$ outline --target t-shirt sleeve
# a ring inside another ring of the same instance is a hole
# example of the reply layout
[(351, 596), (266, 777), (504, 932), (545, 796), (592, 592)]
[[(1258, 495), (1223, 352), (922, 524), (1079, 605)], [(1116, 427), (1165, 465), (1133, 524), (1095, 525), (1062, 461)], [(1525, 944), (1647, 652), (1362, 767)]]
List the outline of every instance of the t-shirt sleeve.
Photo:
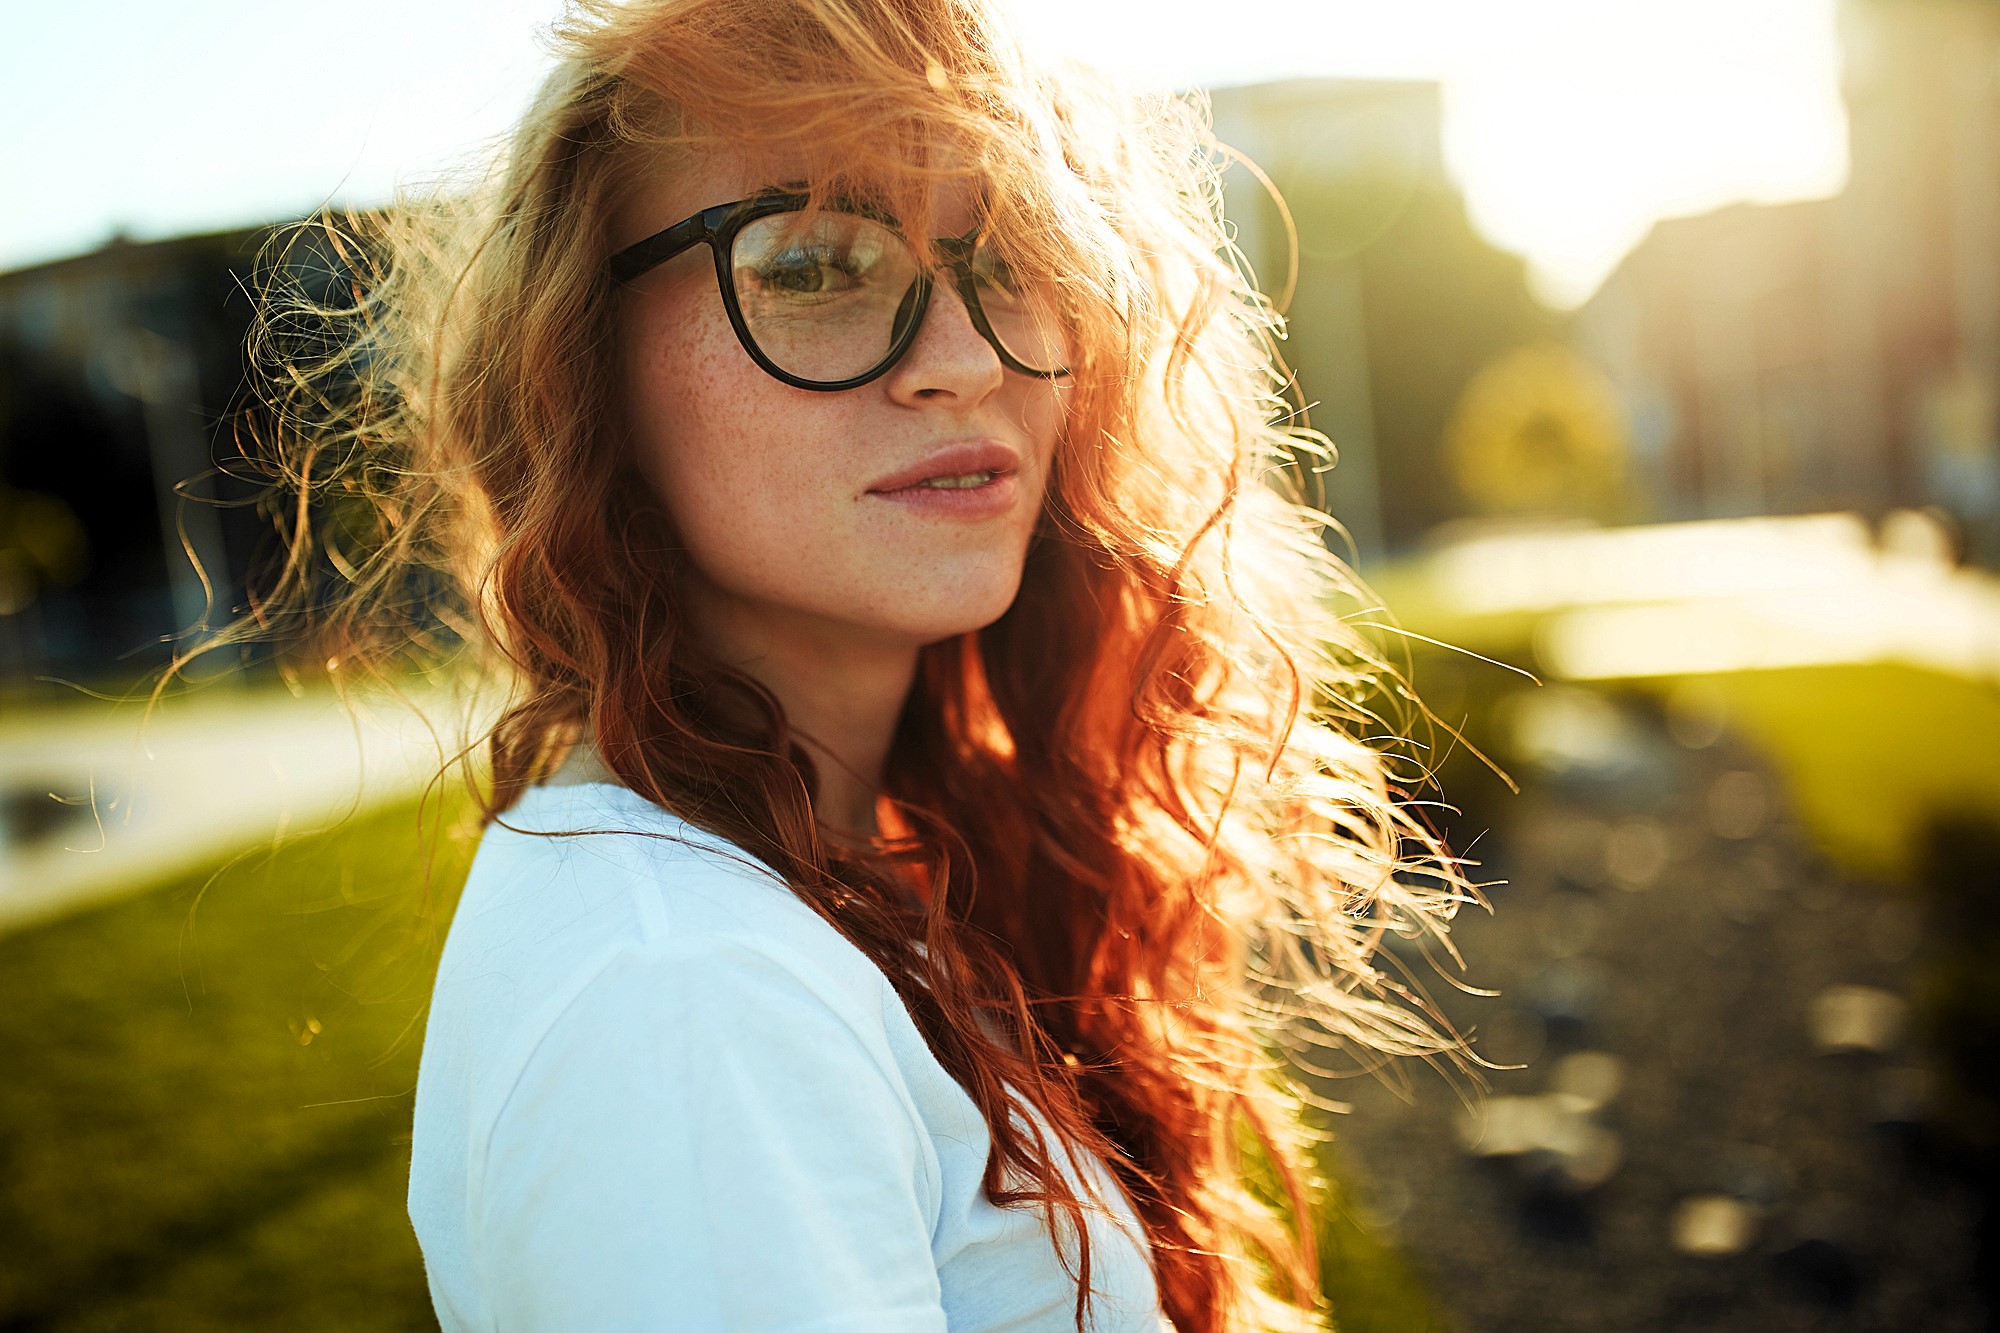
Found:
[(828, 987), (756, 946), (703, 941), (699, 951), (637, 948), (621, 953), (591, 977), (537, 1043), (495, 1122), (473, 1200), (476, 1253), (500, 1333), (639, 1330), (769, 1330), (937, 1333), (946, 1328), (931, 1241), (936, 1203), (927, 1142), (893, 1064), (852, 1001), (829, 1000)]

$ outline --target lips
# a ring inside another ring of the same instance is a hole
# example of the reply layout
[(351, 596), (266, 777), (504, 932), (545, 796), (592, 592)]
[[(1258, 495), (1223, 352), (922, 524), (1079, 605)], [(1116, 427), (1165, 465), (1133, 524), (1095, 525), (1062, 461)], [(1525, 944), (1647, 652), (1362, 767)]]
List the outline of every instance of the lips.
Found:
[(902, 491), (941, 479), (988, 472), (996, 478), (1009, 476), (1020, 469), (1020, 454), (997, 440), (956, 441), (933, 449), (911, 463), (870, 483), (866, 491), (875, 495)]

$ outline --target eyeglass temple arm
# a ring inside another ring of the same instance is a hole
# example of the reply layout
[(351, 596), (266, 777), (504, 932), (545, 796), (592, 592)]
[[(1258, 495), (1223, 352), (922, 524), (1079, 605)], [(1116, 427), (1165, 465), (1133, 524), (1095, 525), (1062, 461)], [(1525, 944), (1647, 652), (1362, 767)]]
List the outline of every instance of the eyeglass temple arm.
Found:
[(613, 255), (608, 263), (609, 276), (615, 284), (629, 282), (699, 243), (713, 242), (730, 213), (738, 205), (720, 205), (705, 210), (629, 246)]

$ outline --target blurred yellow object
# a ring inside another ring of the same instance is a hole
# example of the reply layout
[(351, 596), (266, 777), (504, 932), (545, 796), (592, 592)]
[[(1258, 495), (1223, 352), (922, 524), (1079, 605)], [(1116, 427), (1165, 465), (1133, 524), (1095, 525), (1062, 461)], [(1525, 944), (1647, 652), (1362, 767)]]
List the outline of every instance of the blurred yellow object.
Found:
[(1584, 1050), (1570, 1053), (1556, 1062), (1550, 1077), (1552, 1092), (1567, 1099), (1582, 1114), (1595, 1113), (1612, 1101), (1625, 1084), (1624, 1063), (1617, 1056), (1601, 1051)]
[(1755, 1238), (1759, 1218), (1756, 1210), (1741, 1201), (1723, 1195), (1699, 1195), (1684, 1199), (1676, 1209), (1671, 1222), (1671, 1237), (1676, 1249), (1686, 1254), (1713, 1257), (1737, 1254), (1748, 1248)]
[(1446, 429), (1446, 450), (1458, 487), (1478, 510), (1494, 514), (1586, 516), (1609, 520), (1620, 516), (1625, 507), (1626, 426), (1623, 411), (1611, 386), (1593, 366), (1569, 349), (1557, 344), (1539, 344), (1515, 349), (1484, 369), (1468, 384)]
[(43, 584), (70, 584), (82, 576), (88, 566), (88, 545), (84, 528), (68, 505), (55, 496), (11, 489), (0, 483), (0, 615), (16, 614), (32, 603)]
[(1826, 987), (1813, 998), (1808, 1019), (1815, 1046), (1823, 1052), (1855, 1051), (1877, 1054), (1891, 1053), (1899, 1043), (1908, 1020), (1908, 1003), (1898, 995), (1880, 988), (1858, 985), (1838, 985)]
[[(1498, 1096), (1488, 1099), (1482, 1108), (1459, 1122), (1460, 1142), (1467, 1151), (1480, 1157), (1510, 1157), (1534, 1153), (1549, 1154), (1567, 1185), (1576, 1190), (1592, 1190), (1609, 1180), (1624, 1163), (1624, 1144), (1617, 1134), (1589, 1119), (1602, 1102), (1566, 1090), (1537, 1096)], [(1607, 1098), (1617, 1087), (1603, 1086)]]

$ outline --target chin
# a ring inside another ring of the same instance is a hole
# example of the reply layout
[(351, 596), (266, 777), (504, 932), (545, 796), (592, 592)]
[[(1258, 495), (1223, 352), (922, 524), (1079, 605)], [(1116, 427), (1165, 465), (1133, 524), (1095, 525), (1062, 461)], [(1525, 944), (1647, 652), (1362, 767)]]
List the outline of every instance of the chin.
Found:
[(925, 599), (931, 604), (909, 607), (915, 613), (898, 619), (904, 622), (896, 628), (922, 645), (941, 642), (983, 629), (1000, 619), (1012, 605), (1018, 592), (1020, 580), (1017, 572), (1002, 584), (983, 588), (961, 589), (956, 596)]

